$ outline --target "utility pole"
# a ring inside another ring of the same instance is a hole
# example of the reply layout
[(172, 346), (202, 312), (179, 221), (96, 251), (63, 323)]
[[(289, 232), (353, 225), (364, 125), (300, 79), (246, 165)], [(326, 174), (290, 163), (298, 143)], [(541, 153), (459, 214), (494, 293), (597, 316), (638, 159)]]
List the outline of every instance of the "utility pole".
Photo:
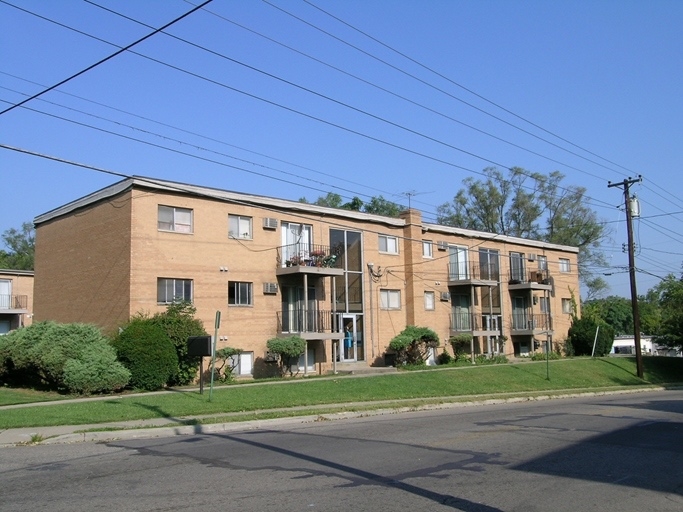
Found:
[(614, 183), (608, 182), (608, 188), (615, 187), (623, 187), (624, 192), (626, 215), (627, 224), (628, 246), (629, 268), (631, 295), (632, 308), (634, 327), (634, 337), (636, 356), (637, 372), (637, 376), (642, 379), (643, 377), (643, 364), (640, 339), (640, 318), (637, 295), (636, 283), (634, 245), (632, 223), (633, 213), (631, 207), (631, 199), (629, 191), (630, 185), (634, 183), (642, 182), (642, 176), (638, 175), (635, 179), (629, 178), (620, 183)]

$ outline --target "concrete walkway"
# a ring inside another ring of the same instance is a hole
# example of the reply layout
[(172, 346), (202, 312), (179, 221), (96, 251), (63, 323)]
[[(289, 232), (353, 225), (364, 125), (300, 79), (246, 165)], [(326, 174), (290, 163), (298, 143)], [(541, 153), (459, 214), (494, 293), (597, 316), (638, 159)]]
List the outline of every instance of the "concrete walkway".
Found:
[[(226, 413), (178, 418), (161, 418), (82, 425), (5, 429), (0, 432), (0, 447), (39, 444), (61, 444), (90, 441), (103, 442), (126, 439), (134, 439), (203, 434), (266, 428), (271, 428), (278, 425), (289, 425), (409, 412), (495, 404), (588, 396), (639, 393), (666, 389), (662, 387), (638, 388), (614, 390), (595, 390), (584, 392), (555, 390), (552, 395), (520, 397), (490, 396), (455, 397), (451, 396), (426, 400), (424, 405), (415, 407), (415, 399), (335, 404), (325, 404), (317, 406), (292, 407), (256, 412), (271, 413), (302, 411), (302, 416), (288, 417), (263, 420), (239, 421), (246, 413)], [(60, 405), (67, 402), (106, 399), (113, 397), (90, 398), (1, 407), (0, 410), (19, 407)], [(192, 424), (200, 420), (210, 420), (218, 417), (225, 419), (224, 423)], [(343, 412), (310, 414), (317, 409), (323, 410), (338, 409)], [(373, 410), (347, 411), (343, 409), (373, 406)], [(236, 417), (235, 421), (228, 421), (231, 416)], [(165, 391), (159, 393), (169, 393), (174, 391)]]

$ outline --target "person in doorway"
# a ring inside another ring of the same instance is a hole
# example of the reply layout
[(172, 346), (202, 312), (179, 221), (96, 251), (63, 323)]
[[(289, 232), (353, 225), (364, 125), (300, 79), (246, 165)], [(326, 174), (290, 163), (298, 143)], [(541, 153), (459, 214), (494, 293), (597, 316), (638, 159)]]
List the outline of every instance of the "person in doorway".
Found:
[(345, 328), (344, 345), (344, 358), (349, 360), (353, 342), (353, 338), (351, 330), (352, 324), (347, 324)]

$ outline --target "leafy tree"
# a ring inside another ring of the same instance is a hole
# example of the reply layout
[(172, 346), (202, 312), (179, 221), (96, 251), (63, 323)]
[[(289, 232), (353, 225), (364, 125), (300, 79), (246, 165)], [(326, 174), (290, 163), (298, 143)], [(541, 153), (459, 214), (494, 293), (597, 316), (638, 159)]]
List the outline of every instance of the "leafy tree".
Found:
[[(382, 195), (372, 197), (369, 202), (365, 203), (359, 197), (355, 196), (349, 201), (345, 203), (340, 195), (335, 193), (330, 192), (325, 196), (321, 196), (315, 201), (312, 204), (316, 205), (342, 209), (392, 217), (398, 217), (401, 212), (405, 209), (403, 206), (385, 199)], [(298, 202), (311, 204), (307, 199), (303, 196)]]
[(438, 207), (438, 222), (442, 224), (578, 247), (579, 251), (579, 274), (587, 288), (595, 287), (600, 291), (604, 291), (605, 283), (602, 279), (596, 280), (589, 270), (589, 266), (604, 263), (604, 257), (599, 245), (607, 234), (603, 225), (598, 221), (596, 213), (587, 205), (584, 187), (562, 185), (564, 175), (557, 171), (548, 174), (530, 173), (520, 168), (510, 168), (507, 175), (495, 168), (484, 169), (485, 179), (466, 178), (463, 182), (464, 188), (458, 191), (453, 200)]
[(411, 326), (407, 326), (404, 330), (391, 340), (388, 347), (396, 353), (396, 359), (398, 364), (412, 364), (417, 365), (424, 364), (429, 354), (431, 348), (436, 348), (439, 344), (439, 337), (433, 330), (425, 327)]
[(462, 333), (450, 337), (449, 341), (452, 347), (454, 355), (454, 359), (457, 361), (467, 354), (470, 349), (471, 349), (472, 335), (468, 333)]
[(404, 210), (404, 207), (398, 204), (385, 199), (382, 195), (372, 197), (370, 201), (364, 205), (362, 210), (366, 213), (381, 215), (389, 217), (398, 217), (400, 213)]
[(617, 335), (633, 334), (634, 330), (632, 307), (631, 300), (623, 297), (611, 296), (606, 298), (591, 300), (583, 303), (582, 308), (582, 317), (589, 318), (598, 323), (604, 323), (612, 327)]
[(660, 311), (661, 319), (658, 331), (655, 337), (655, 342), (674, 348), (683, 348), (683, 276), (678, 279), (671, 274), (649, 292), (651, 298), (657, 300), (660, 307)]
[(216, 351), (215, 356), (216, 364), (214, 376), (218, 379), (219, 382), (229, 382), (233, 380), (233, 372), (237, 366), (239, 360), (234, 356), (239, 356), (243, 351), (242, 349), (230, 347), (225, 347)]
[(11, 228), (3, 233), (2, 238), (5, 245), (10, 251), (0, 250), (0, 268), (19, 270), (34, 270), (35, 234), (33, 224), (28, 222), (22, 224), (21, 230)]
[[(315, 205), (336, 208), (342, 208), (343, 204), (343, 199), (339, 194), (328, 192), (326, 196), (320, 196), (313, 204)], [(310, 203), (305, 197), (299, 198), (299, 202), (306, 203)]]
[(294, 335), (289, 337), (277, 338), (272, 338), (267, 341), (267, 347), (268, 351), (279, 356), (279, 364), (280, 374), (284, 377), (287, 373), (292, 374), (292, 366), (298, 362), (299, 357), (303, 354), (306, 349), (306, 341), (300, 337)]

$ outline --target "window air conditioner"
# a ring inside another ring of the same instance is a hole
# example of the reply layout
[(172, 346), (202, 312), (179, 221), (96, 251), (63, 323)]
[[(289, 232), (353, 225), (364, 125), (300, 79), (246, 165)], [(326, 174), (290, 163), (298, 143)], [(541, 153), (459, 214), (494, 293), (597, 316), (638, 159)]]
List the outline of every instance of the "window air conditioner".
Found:
[(263, 293), (266, 294), (276, 294), (278, 290), (278, 286), (277, 283), (271, 283), (273, 282), (269, 283), (263, 283)]
[(278, 220), (275, 218), (263, 218), (263, 228), (266, 229), (277, 229), (278, 224)]
[(443, 251), (447, 250), (448, 246), (448, 243), (445, 241), (438, 241), (437, 244), (437, 248), (438, 250)]
[(528, 254), (527, 259), (531, 262), (536, 261), (537, 257), (537, 255), (532, 253), (530, 254)]
[(448, 292), (441, 292), (440, 296), (440, 300), (443, 301), (449, 301), (450, 299), (450, 293)]

